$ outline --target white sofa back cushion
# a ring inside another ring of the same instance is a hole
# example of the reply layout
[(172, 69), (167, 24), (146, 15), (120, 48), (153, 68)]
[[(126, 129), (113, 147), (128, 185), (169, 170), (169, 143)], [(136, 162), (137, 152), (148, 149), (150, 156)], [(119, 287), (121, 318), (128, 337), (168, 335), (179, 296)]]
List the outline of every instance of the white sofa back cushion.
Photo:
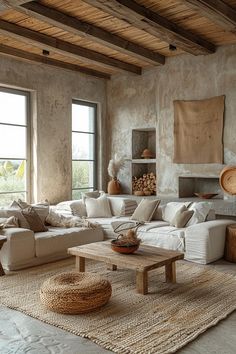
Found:
[(113, 216), (131, 216), (138, 205), (136, 200), (128, 199), (120, 197), (108, 197), (108, 198), (110, 205), (111, 211)]
[(73, 200), (61, 202), (59, 203), (55, 206), (54, 211), (63, 212), (65, 211), (70, 212), (75, 216), (84, 217), (82, 216), (87, 216), (86, 207), (82, 200), (82, 199), (78, 200)]
[(162, 216), (163, 220), (169, 223), (171, 223), (175, 216), (178, 211), (184, 206), (188, 207), (191, 203), (192, 202), (170, 202), (163, 206), (162, 207)]
[(85, 199), (85, 203), (86, 207), (87, 215), (89, 218), (108, 217), (112, 217), (111, 211), (108, 198), (104, 195), (103, 195), (96, 199), (87, 197)]
[(189, 226), (204, 222), (205, 221), (210, 210), (212, 209), (213, 203), (207, 202), (194, 202), (189, 208), (189, 210), (193, 210), (194, 212), (193, 216), (191, 218), (186, 225), (187, 226)]

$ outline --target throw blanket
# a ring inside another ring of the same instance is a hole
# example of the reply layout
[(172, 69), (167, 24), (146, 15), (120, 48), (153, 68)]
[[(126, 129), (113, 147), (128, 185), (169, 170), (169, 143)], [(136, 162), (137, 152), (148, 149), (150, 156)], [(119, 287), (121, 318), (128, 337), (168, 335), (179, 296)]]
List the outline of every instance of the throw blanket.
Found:
[(8, 218), (2, 218), (0, 221), (0, 229), (7, 228), (18, 228), (19, 226), (19, 222), (18, 218), (14, 217), (16, 216), (12, 216)]
[(73, 227), (95, 228), (100, 227), (100, 225), (95, 223), (92, 223), (86, 219), (75, 216), (64, 216), (51, 210), (50, 211), (47, 217), (46, 216), (46, 221), (49, 225), (57, 227), (64, 227), (68, 228)]

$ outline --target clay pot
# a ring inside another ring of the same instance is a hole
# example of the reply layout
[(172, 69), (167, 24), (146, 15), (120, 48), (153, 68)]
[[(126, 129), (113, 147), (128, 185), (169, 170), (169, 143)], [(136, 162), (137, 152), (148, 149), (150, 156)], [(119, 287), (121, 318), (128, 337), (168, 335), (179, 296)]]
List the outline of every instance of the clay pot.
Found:
[(121, 194), (121, 187), (120, 183), (116, 177), (114, 177), (110, 182), (109, 180), (108, 187), (108, 194), (113, 195)]

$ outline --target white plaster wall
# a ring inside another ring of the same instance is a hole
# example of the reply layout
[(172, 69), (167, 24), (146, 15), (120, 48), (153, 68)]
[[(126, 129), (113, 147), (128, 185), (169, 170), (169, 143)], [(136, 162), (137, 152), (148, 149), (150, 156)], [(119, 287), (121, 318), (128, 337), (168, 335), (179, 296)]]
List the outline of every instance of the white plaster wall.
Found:
[[(127, 74), (114, 77), (108, 84), (108, 107), (110, 138), (110, 157), (116, 152), (131, 157), (131, 129), (138, 128), (157, 127), (157, 167), (158, 189), (159, 194), (178, 195), (178, 176), (183, 175), (206, 176), (218, 176), (224, 165), (218, 164), (172, 164), (174, 148), (173, 137), (174, 118), (173, 113), (173, 100), (195, 100), (226, 94), (226, 104), (224, 128), (224, 164), (236, 164), (236, 45), (219, 47), (215, 54), (203, 56), (182, 55), (167, 59), (165, 65), (145, 72), (141, 77)], [(120, 177), (125, 191), (130, 182), (129, 164)]]
[[(103, 137), (103, 132), (106, 126), (106, 84), (105, 80), (95, 78), (82, 74), (46, 66), (28, 63), (5, 57), (0, 57), (0, 85), (14, 86), (32, 91), (32, 107), (33, 153), (32, 174), (34, 178), (33, 193), (32, 200), (44, 200), (46, 197), (52, 204), (63, 200), (67, 200), (71, 198), (71, 108), (72, 98), (80, 99), (98, 103), (98, 130), (99, 138)], [(106, 146), (102, 138), (97, 140), (100, 141), (98, 148), (99, 162), (99, 187), (103, 189), (104, 185), (103, 177), (107, 173), (103, 171), (106, 169)]]

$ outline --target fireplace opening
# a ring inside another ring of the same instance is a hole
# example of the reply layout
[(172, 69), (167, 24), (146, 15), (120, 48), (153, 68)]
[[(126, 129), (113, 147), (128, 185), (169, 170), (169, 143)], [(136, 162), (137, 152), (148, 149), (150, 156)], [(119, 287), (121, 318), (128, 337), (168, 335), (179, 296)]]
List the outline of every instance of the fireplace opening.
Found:
[(203, 193), (207, 194), (210, 193), (214, 193), (219, 194), (215, 197), (218, 199), (219, 198), (223, 199), (223, 193), (219, 183), (219, 177), (214, 177), (192, 176), (179, 176), (179, 198), (196, 197), (194, 193)]

